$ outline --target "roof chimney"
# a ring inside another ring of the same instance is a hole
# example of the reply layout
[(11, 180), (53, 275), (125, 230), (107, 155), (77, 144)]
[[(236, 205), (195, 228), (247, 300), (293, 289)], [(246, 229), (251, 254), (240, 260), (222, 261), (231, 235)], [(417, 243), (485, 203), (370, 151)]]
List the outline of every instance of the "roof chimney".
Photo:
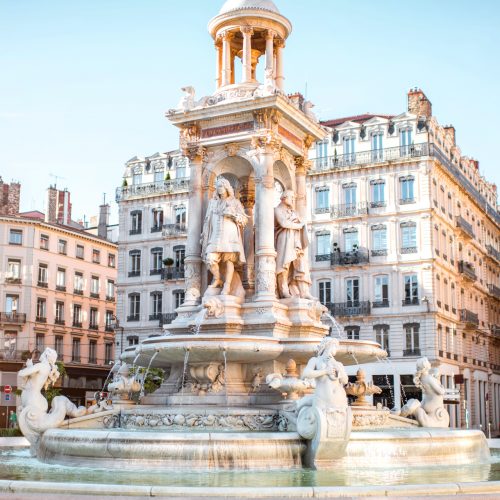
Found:
[(108, 235), (107, 230), (109, 225), (110, 209), (110, 204), (104, 204), (100, 206), (99, 220), (98, 227), (98, 236), (106, 240)]
[(454, 145), (456, 145), (456, 130), (454, 126), (452, 125), (448, 125), (443, 127), (445, 131), (446, 135), (450, 136)]
[(432, 116), (432, 105), (422, 90), (418, 88), (413, 88), (408, 93), (408, 112), (416, 115), (419, 117), (423, 116), (427, 118)]

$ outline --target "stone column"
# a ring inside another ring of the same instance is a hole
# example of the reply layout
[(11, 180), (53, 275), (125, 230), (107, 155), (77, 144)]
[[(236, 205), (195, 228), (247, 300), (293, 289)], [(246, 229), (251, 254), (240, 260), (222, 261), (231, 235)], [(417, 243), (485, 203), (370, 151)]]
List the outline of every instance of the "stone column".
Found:
[(190, 163), (190, 181), (189, 212), (188, 231), (185, 264), (185, 285), (186, 289), (185, 306), (193, 306), (199, 303), (201, 295), (201, 273), (202, 265), (200, 236), (202, 232), (202, 171), (206, 150), (202, 147), (189, 147), (185, 153), (189, 157)]
[(223, 78), (222, 72), (223, 70), (223, 57), (222, 42), (220, 38), (218, 37), (215, 43), (216, 53), (217, 53), (216, 70), (216, 88), (218, 89), (221, 87)]
[(275, 35), (272, 31), (268, 30), (266, 34), (266, 64), (265, 75), (266, 79), (265, 84), (269, 87), (274, 87), (275, 83), (274, 52), (274, 39)]
[(242, 83), (247, 83), (252, 81), (252, 42), (253, 28), (246, 26), (248, 27), (242, 27), (241, 31), (243, 35), (243, 44), (242, 67)]
[(222, 45), (223, 49), (222, 62), (222, 86), (230, 85), (231, 81), (231, 61), (232, 57), (231, 50), (231, 41), (235, 34), (228, 32), (224, 32), (222, 35)]
[(276, 42), (276, 76), (275, 74), (276, 84), (277, 88), (283, 91), (284, 89), (284, 84), (283, 61), (283, 51), (285, 44), (283, 40), (278, 39)]
[(311, 162), (304, 157), (300, 156), (295, 157), (295, 161), (296, 169), (295, 173), (296, 183), (296, 211), (299, 213), (300, 217), (306, 220), (308, 219), (307, 214), (307, 198), (306, 175), (307, 171), (310, 167)]
[(249, 219), (249, 223), (245, 227), (243, 236), (246, 260), (247, 262), (244, 268), (243, 279), (244, 288), (247, 290), (247, 294), (253, 294), (255, 290), (255, 245), (254, 222), (255, 190), (255, 186), (250, 184), (250, 178), (240, 195), (240, 200)]
[(275, 146), (270, 144), (261, 144), (266, 140), (259, 138), (254, 141), (253, 162), (255, 173), (255, 193), (256, 197), (255, 212), (255, 301), (259, 302), (272, 300), (276, 300), (276, 253), (274, 243), (274, 164)]

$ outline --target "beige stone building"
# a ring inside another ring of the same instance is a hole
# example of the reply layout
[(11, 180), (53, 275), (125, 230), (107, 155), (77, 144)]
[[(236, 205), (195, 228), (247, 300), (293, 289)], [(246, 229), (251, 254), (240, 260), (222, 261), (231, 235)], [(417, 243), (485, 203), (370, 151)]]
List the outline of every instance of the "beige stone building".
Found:
[[(86, 391), (94, 391), (101, 388), (114, 356), (115, 285), (117, 270), (117, 245), (79, 229), (43, 220), (43, 214), (30, 213), (30, 218), (18, 216), (0, 216), (0, 386), (16, 386), (16, 374), (26, 358), (39, 355), (46, 347), (55, 348), (66, 367), (67, 376), (63, 382), (65, 394), (84, 404)], [(2, 403), (6, 405), (5, 396), (2, 392)]]

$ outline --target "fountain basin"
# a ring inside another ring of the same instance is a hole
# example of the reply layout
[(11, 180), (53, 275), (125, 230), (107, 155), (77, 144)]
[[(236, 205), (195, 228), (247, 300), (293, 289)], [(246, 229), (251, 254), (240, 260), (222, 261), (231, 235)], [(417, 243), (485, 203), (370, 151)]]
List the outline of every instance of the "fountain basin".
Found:
[[(170, 335), (145, 339), (138, 348), (127, 348), (122, 355), (122, 359), (128, 363), (136, 362), (139, 366), (148, 366), (151, 360), (151, 367), (160, 368), (174, 364), (183, 364), (187, 356), (189, 364), (212, 362), (245, 363), (260, 363), (277, 360), (286, 363), (289, 359), (293, 359), (298, 363), (305, 364), (314, 354), (320, 341), (316, 338), (284, 338), (238, 335), (198, 334), (200, 335)], [(373, 362), (387, 357), (387, 353), (376, 342), (349, 340), (341, 340), (336, 359), (347, 366)]]

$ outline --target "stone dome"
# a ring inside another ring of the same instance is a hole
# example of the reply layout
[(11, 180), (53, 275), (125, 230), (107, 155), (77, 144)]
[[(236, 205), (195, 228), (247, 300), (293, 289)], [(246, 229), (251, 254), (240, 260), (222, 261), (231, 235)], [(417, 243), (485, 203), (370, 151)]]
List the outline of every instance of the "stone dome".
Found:
[(220, 10), (219, 14), (224, 14), (228, 13), (232, 11), (249, 9), (270, 11), (279, 14), (279, 10), (278, 9), (272, 0), (227, 0)]

